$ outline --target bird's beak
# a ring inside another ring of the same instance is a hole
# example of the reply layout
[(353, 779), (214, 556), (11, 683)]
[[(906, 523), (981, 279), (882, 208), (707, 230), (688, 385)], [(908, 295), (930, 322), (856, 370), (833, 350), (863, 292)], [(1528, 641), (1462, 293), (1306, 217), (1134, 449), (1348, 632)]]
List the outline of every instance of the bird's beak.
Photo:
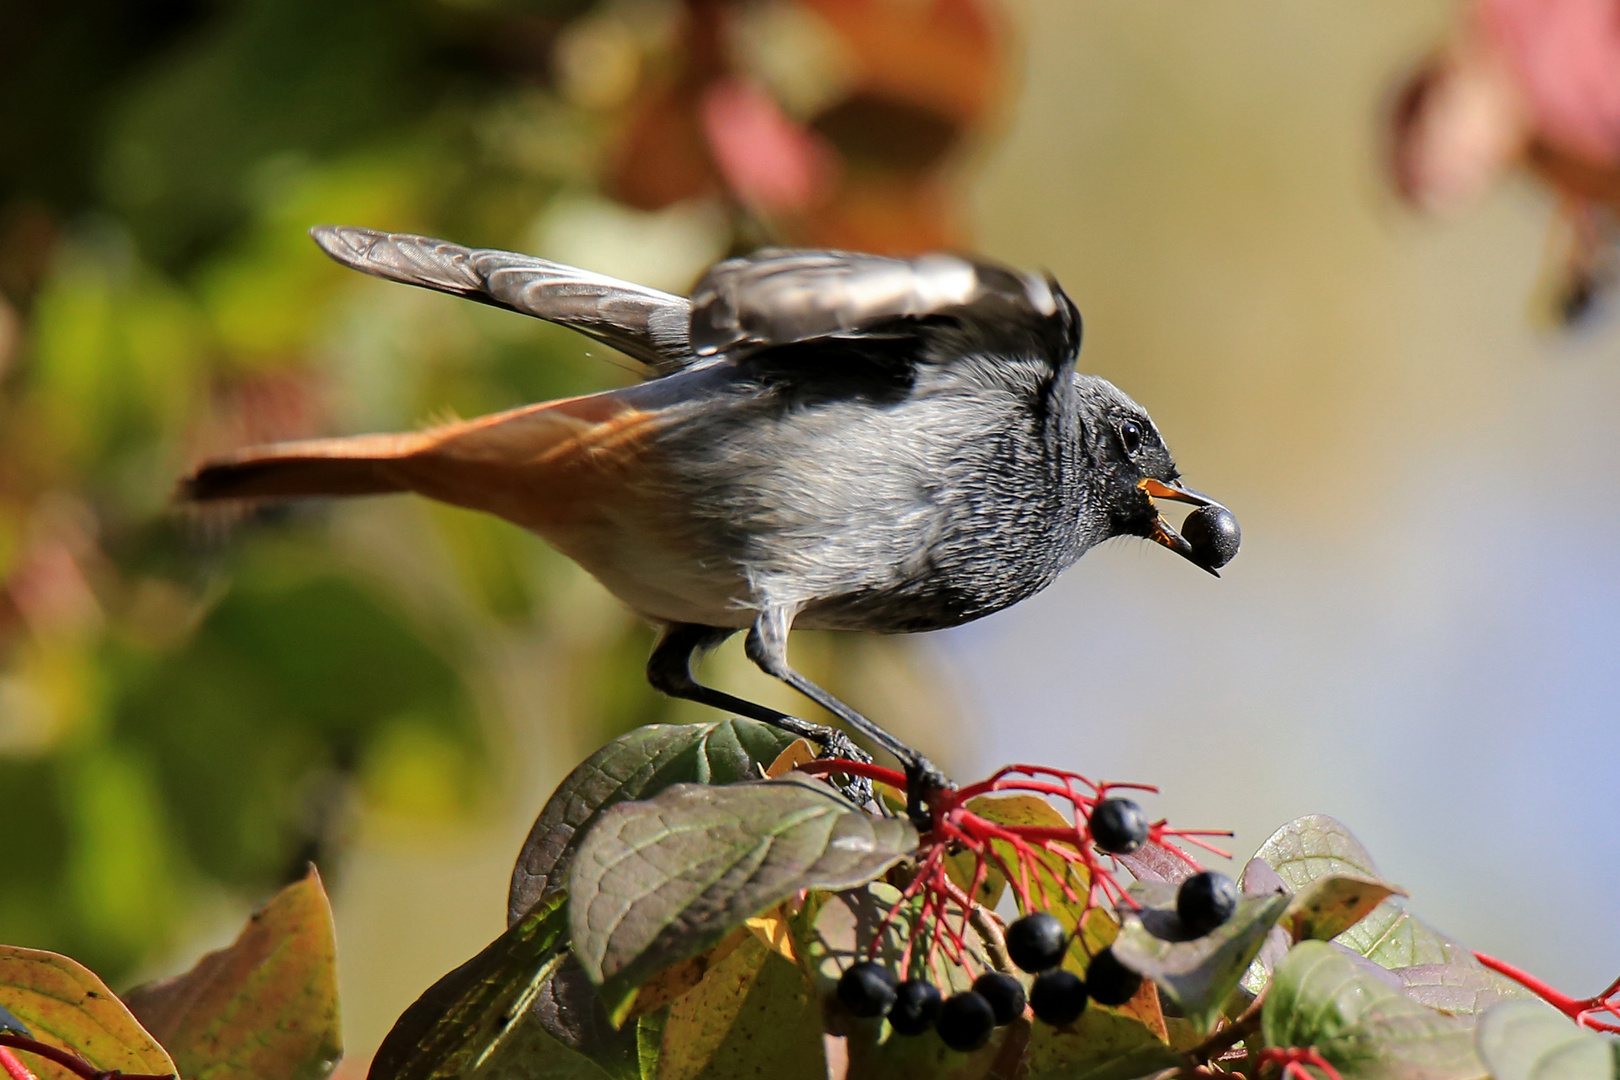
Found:
[[(1179, 555), (1215, 576), (1220, 577), (1219, 572), (1198, 559), (1191, 545), (1155, 510), (1149, 538)], [(1136, 486), (1150, 498), (1163, 498), (1191, 504), (1198, 507), (1218, 505), (1217, 501), (1184, 486), (1177, 482), (1168, 484), (1151, 478), (1144, 478)]]

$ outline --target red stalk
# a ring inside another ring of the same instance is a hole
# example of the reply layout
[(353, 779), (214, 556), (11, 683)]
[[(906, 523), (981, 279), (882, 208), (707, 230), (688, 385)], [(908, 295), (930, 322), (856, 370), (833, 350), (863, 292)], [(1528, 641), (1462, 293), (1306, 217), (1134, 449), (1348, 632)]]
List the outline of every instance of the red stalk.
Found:
[(1510, 979), (1534, 993), (1566, 1015), (1579, 1026), (1602, 1032), (1620, 1034), (1620, 1025), (1594, 1019), (1592, 1014), (1607, 1013), (1620, 1019), (1620, 1009), (1611, 999), (1620, 989), (1620, 978), (1599, 995), (1591, 998), (1577, 999), (1565, 994), (1538, 978), (1512, 965), (1483, 953), (1475, 951), (1474, 955), (1482, 965)]

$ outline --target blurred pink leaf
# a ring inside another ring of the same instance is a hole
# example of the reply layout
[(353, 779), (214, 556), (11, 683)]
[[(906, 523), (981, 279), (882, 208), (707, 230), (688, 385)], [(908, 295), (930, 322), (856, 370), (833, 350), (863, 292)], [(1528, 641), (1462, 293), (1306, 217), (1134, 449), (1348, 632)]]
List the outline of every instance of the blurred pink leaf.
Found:
[(836, 178), (836, 159), (820, 137), (794, 123), (766, 91), (754, 83), (736, 78), (725, 78), (710, 84), (702, 100), (702, 117), (709, 148), (730, 190), (746, 205), (767, 213), (800, 212), (825, 198)]
[(1480, 0), (1478, 15), (1482, 30), (1508, 58), (1530, 105), (1537, 139), (1557, 150), (1596, 165), (1620, 166), (1620, 0)]

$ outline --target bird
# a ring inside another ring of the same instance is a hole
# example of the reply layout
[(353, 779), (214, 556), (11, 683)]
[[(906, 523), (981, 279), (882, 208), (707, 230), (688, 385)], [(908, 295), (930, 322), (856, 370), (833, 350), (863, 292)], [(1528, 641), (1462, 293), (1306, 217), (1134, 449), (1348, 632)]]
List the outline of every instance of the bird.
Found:
[(1230, 514), (1186, 485), (1147, 411), (1105, 379), (1078, 372), (1082, 317), (1054, 278), (955, 253), (901, 258), (832, 250), (767, 248), (711, 266), (687, 298), (526, 255), (356, 227), (317, 226), (310, 234), (331, 259), (366, 274), (459, 296), (572, 328), (646, 365), (648, 378), (628, 386), (411, 431), (255, 445), (203, 463), (181, 481), (180, 496), (192, 502), (414, 493), (498, 516), (536, 534), (573, 560), (659, 631), (645, 674), (662, 693), (765, 722), (821, 745), (823, 756), (871, 761), (843, 732), (759, 705), (697, 681), (693, 658), (744, 631), (748, 659), (896, 757), (904, 766), (912, 817), (925, 816), (928, 794), (952, 784), (927, 758), (795, 670), (786, 648), (792, 627), (896, 634), (954, 627), (1001, 610), (1042, 590), (1089, 549), (1115, 536), (1150, 538), (1212, 573), (1234, 553), (1188, 543), (1159, 513), (1156, 497)]

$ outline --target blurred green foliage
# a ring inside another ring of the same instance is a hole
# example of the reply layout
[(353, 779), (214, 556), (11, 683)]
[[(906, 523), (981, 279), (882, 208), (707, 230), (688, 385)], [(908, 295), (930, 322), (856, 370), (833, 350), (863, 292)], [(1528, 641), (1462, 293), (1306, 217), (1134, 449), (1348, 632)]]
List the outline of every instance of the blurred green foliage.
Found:
[[(209, 896), (261, 897), (317, 860), (325, 873), (363, 811), (421, 823), (488, 811), (506, 780), (514, 698), (542, 684), (555, 700), (517, 703), (574, 757), (634, 725), (708, 715), (655, 696), (641, 676), (652, 635), (559, 556), (505, 523), (411, 500), (189, 514), (171, 505), (173, 482), (200, 458), (250, 443), (328, 433), (409, 428), (449, 412), (470, 415), (604, 388), (636, 376), (623, 359), (555, 326), (359, 276), (324, 259), (305, 235), (318, 222), (370, 225), (540, 253), (675, 289), (729, 249), (766, 236), (861, 243), (860, 219), (884, 222), (869, 244), (934, 242), (949, 231), (937, 177), (945, 153), (887, 164), (850, 159), (844, 202), (798, 207), (774, 224), (710, 157), (717, 137), (742, 161), (768, 159), (776, 147), (740, 144), (703, 113), (721, 80), (842, 35), (853, 60), (823, 66), (830, 81), (809, 96), (825, 116), (898, 116), (883, 94), (899, 94), (964, 130), (992, 98), (994, 44), (976, 0), (927, 6), (790, 0), (764, 5), (699, 0), (93, 0), (84, 4), (0, 8), (0, 815), (11, 855), (0, 883), (0, 940), (64, 951), (116, 982), (172, 943)], [(901, 655), (811, 639), (800, 660), (823, 681), (941, 722), (917, 682), (895, 683)], [(845, 153), (832, 127), (805, 111), (764, 128)], [(925, 42), (945, 50), (906, 69), (879, 60), (896, 35)], [(775, 22), (774, 45), (748, 22), (762, 9), (799, 11)], [(616, 202), (629, 175), (668, 196)], [(675, 108), (682, 142), (645, 141)], [(940, 80), (938, 56), (960, 56), (971, 77)], [(510, 672), (538, 665), (549, 679), (525, 683)], [(754, 90), (754, 111), (780, 108)]]
[[(411, 604), (422, 567), (337, 536), (321, 510), (274, 511), (256, 528), (180, 516), (168, 507), (172, 482), (195, 457), (248, 441), (358, 425), (408, 426), (445, 407), (470, 412), (599, 387), (614, 374), (564, 333), (458, 310), (431, 297), (391, 295), (323, 260), (304, 235), (315, 221), (369, 221), (521, 248), (530, 225), (557, 191), (589, 182), (591, 122), (544, 88), (549, 39), (582, 4), (467, 5), (324, 0), (157, 0), (50, 7), (7, 5), (0, 29), (0, 274), (9, 336), (0, 346), (0, 803), (11, 867), (0, 881), (0, 939), (69, 952), (115, 980), (175, 937), (197, 898), (220, 886), (256, 895), (329, 855), (356, 803), (428, 818), (476, 811), (491, 774), (478, 643), (501, 627), (533, 623), (553, 564), (517, 531), (456, 512), (420, 511), (415, 548), (465, 603)], [(630, 631), (610, 666), (617, 701), (604, 714), (639, 724), (661, 707), (635, 676), (645, 656)]]

